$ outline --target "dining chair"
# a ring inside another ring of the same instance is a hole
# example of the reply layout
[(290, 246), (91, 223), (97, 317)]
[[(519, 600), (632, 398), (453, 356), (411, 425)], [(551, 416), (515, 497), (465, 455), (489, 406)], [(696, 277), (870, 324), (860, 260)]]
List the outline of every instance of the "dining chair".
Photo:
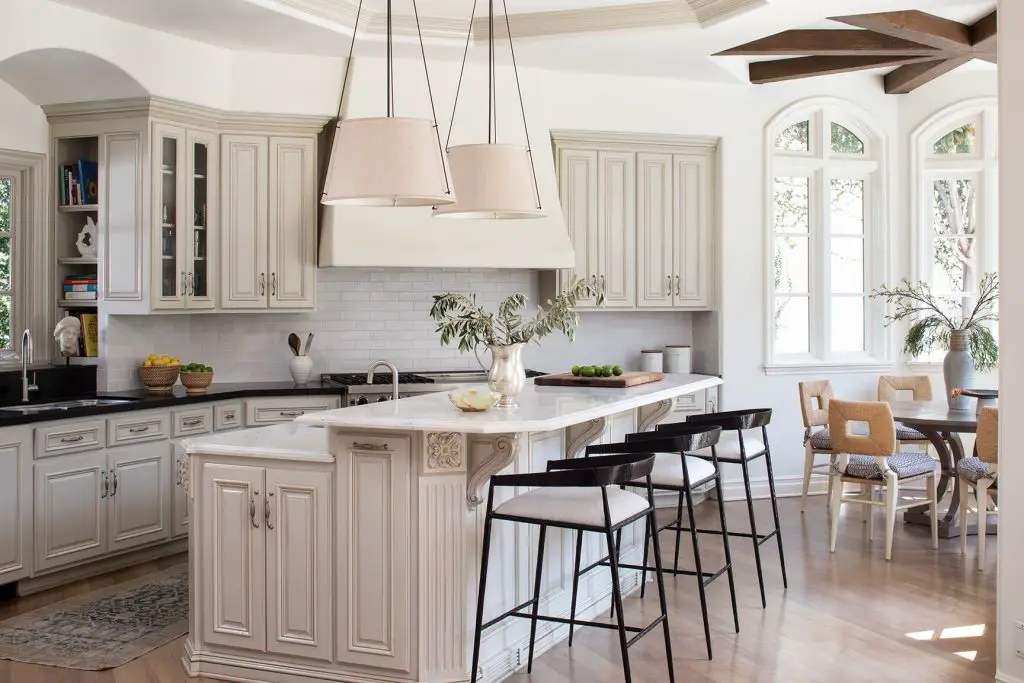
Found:
[[(830, 552), (835, 552), (842, 503), (854, 503), (867, 506), (884, 506), (886, 512), (885, 551), (886, 561), (891, 560), (893, 536), (897, 511), (920, 506), (920, 500), (899, 500), (899, 488), (906, 484), (922, 480), (927, 482), (933, 548), (938, 548), (937, 488), (939, 465), (929, 454), (918, 451), (900, 451), (891, 408), (886, 402), (864, 402), (832, 400), (829, 405), (829, 426), (837, 462), (832, 471), (832, 514), (830, 540)], [(861, 485), (861, 492), (848, 496), (844, 494), (844, 482)], [(876, 501), (874, 495), (875, 488), (885, 491), (884, 501)], [(866, 423), (866, 430), (854, 433), (850, 427)], [(869, 539), (873, 539), (873, 524), (869, 516)]]
[[(829, 477), (826, 505), (830, 507), (832, 495), (831, 467), (835, 464), (835, 460), (828, 426), (829, 404), (834, 395), (829, 380), (819, 380), (799, 383), (800, 406), (804, 425), (804, 440), (805, 456), (801, 508), (801, 513), (805, 509), (812, 475)], [(817, 463), (818, 455), (828, 455), (829, 463)]]
[[(931, 403), (933, 399), (933, 392), (930, 378), (925, 375), (884, 375), (879, 377), (877, 394), (878, 401), (890, 403), (902, 400), (901, 392), (910, 392), (910, 400), (915, 403)], [(925, 451), (932, 444), (924, 434), (900, 423), (896, 423), (896, 436), (901, 445), (909, 445), (924, 446)]]
[(984, 571), (986, 531), (989, 497), (998, 491), (997, 467), (998, 463), (998, 409), (994, 407), (984, 407), (979, 415), (974, 457), (961, 459), (957, 465), (960, 489), (960, 505), (959, 514), (961, 555), (966, 553), (967, 537), (968, 501), (971, 489), (975, 491), (978, 519), (978, 571)]

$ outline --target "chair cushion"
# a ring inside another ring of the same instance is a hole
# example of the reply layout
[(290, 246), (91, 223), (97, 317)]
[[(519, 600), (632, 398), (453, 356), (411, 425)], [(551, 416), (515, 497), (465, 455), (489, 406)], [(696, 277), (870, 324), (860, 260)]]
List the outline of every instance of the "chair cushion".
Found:
[(812, 448), (818, 450), (832, 450), (832, 445), (829, 427), (824, 428), (816, 431), (810, 435), (809, 442)]
[[(501, 504), (494, 510), (495, 514), (526, 518), (540, 522), (547, 521), (601, 527), (606, 524), (600, 487), (543, 487), (528, 491)], [(649, 509), (648, 499), (626, 490), (611, 486), (606, 488), (612, 526)]]
[(975, 484), (981, 479), (997, 480), (997, 473), (990, 473), (990, 468), (989, 464), (977, 457), (968, 457), (960, 460), (957, 465), (957, 472)]
[[(939, 464), (928, 453), (910, 451), (898, 453), (887, 458), (889, 469), (896, 473), (898, 479), (902, 479), (916, 476), (939, 470)], [(883, 471), (879, 468), (876, 458), (872, 456), (854, 454), (849, 456), (846, 472), (841, 472), (836, 466), (836, 471), (846, 476), (864, 479), (883, 479)]]
[[(682, 459), (679, 453), (655, 453), (655, 464), (651, 474), (652, 485), (656, 487), (661, 486), (683, 487), (684, 482), (682, 464)], [(692, 456), (685, 456), (691, 485), (699, 484), (715, 476), (715, 469), (711, 462)], [(644, 484), (646, 479), (638, 479), (633, 483)]]
[(927, 441), (927, 437), (922, 433), (903, 424), (897, 422), (895, 426), (896, 428), (896, 438), (900, 441), (908, 441), (912, 440)]
[[(718, 458), (740, 460), (739, 432), (735, 430), (722, 431), (719, 442), (715, 448)], [(764, 452), (765, 446), (759, 429), (744, 432), (743, 440), (747, 458), (758, 455)], [(694, 453), (705, 457), (711, 457), (711, 447), (694, 451)]]

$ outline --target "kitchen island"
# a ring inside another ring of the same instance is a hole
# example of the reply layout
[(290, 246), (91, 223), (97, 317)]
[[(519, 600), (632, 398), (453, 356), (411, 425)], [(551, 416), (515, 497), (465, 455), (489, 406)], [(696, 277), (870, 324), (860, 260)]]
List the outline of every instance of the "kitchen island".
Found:
[[(547, 460), (576, 457), (592, 442), (621, 440), (627, 433), (650, 429), (670, 412), (676, 399), (721, 385), (719, 377), (670, 374), (660, 382), (623, 389), (526, 386), (516, 410), (461, 414), (442, 393), (305, 415), (291, 424), (188, 441), (186, 472), (181, 473), (192, 503), (191, 564), (192, 573), (191, 622), (183, 660), (189, 675), (248, 681), (448, 682), (467, 681), (486, 485), (492, 474), (544, 470)], [(497, 614), (525, 600), (531, 589), (538, 530), (527, 525), (498, 524), (493, 531), (486, 614)], [(550, 614), (568, 614), (572, 572), (573, 540), (569, 533), (548, 530), (541, 611)], [(526, 623), (510, 619), (484, 634), (481, 682), (497, 681), (517, 669), (523, 660), (529, 631)], [(611, 589), (607, 572), (591, 572), (581, 581), (578, 614), (584, 618), (607, 608)], [(627, 562), (639, 561), (644, 530), (637, 526), (623, 533), (622, 552)], [(541, 652), (568, 635), (565, 626), (548, 624), (538, 632), (537, 647)], [(585, 544), (585, 562), (599, 557), (601, 542), (596, 536)], [(637, 572), (623, 575), (624, 590), (638, 587)]]

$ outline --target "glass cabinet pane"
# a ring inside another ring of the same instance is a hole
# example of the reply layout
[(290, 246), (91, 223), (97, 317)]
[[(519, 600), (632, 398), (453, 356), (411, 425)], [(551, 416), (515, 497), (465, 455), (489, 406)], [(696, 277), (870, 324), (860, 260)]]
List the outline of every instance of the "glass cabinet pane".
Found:
[(193, 145), (193, 214), (192, 272), (192, 281), (188, 294), (198, 297), (207, 297), (209, 284), (207, 201), (209, 168), (207, 144), (198, 142)]
[(177, 286), (179, 273), (177, 247), (177, 184), (178, 170), (177, 165), (178, 139), (171, 137), (163, 137), (161, 143), (162, 165), (160, 208), (161, 214), (161, 253), (162, 257), (161, 292), (162, 297), (176, 297), (178, 293)]

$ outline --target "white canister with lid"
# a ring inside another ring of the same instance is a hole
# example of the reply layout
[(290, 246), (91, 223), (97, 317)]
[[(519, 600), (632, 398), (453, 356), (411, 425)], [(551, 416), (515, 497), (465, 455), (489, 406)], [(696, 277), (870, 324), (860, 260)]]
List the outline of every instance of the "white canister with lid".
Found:
[(646, 350), (641, 350), (641, 370), (645, 372), (663, 372), (663, 359), (664, 355), (662, 350)]
[(664, 370), (666, 373), (681, 374), (688, 374), (692, 373), (692, 350), (690, 346), (686, 345), (668, 345), (664, 351)]

